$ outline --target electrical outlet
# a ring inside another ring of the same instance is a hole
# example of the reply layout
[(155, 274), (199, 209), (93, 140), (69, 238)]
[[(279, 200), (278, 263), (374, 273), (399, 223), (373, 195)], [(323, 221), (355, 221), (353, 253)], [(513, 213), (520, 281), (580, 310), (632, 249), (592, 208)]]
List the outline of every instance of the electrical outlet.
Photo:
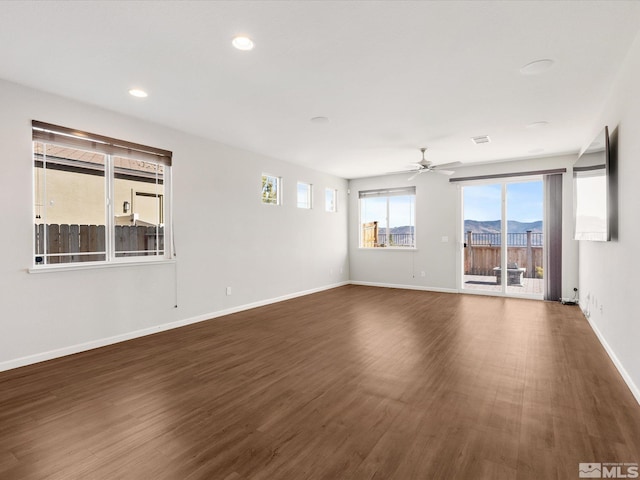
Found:
[(229, 296), (232, 294), (232, 289), (229, 285), (227, 288), (226, 286), (226, 295)]
[(421, 277), (426, 277), (426, 273), (425, 271), (421, 271)]
[(449, 239), (448, 240), (448, 236), (442, 236), (441, 239), (442, 243), (448, 243)]

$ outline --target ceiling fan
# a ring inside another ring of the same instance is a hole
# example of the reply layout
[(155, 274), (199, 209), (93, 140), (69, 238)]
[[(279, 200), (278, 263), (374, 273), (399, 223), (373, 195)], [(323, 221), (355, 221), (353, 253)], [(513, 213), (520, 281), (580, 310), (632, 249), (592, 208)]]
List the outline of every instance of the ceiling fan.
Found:
[(411, 165), (415, 166), (408, 172), (415, 171), (415, 172), (412, 176), (408, 178), (408, 182), (412, 180), (418, 175), (427, 172), (434, 172), (446, 175), (453, 175), (455, 172), (452, 170), (448, 170), (445, 168), (451, 168), (456, 167), (462, 165), (462, 162), (455, 162), (439, 165), (433, 165), (431, 161), (425, 159), (425, 153), (427, 149), (425, 146), (419, 149), (422, 153), (422, 157), (421, 161)]

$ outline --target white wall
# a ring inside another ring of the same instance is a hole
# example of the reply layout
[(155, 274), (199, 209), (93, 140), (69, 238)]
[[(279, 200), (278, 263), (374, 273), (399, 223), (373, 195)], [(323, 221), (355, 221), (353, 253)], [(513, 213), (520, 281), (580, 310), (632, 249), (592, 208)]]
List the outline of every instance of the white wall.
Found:
[[(408, 174), (395, 175), (351, 180), (349, 184), (350, 191), (349, 226), (350, 231), (349, 247), (351, 279), (357, 282), (402, 285), (433, 290), (454, 291), (458, 289), (457, 274), (461, 261), (459, 217), (460, 199), (459, 186), (449, 183), (449, 177), (437, 174), (421, 174), (411, 182), (407, 182)], [(382, 249), (359, 249), (359, 229), (358, 190), (403, 186), (416, 184), (416, 240), (417, 248), (414, 252)], [(576, 159), (576, 155), (563, 156), (470, 166), (457, 169), (455, 177), (462, 177), (567, 168), (563, 186), (563, 296), (573, 296), (573, 287), (578, 286), (577, 261), (577, 243), (573, 239), (573, 201), (571, 167)], [(442, 242), (442, 237), (449, 237), (447, 242)]]
[[(0, 181), (1, 234), (0, 291), (2, 307), (0, 322), (0, 370), (128, 337), (140, 331), (147, 332), (164, 328), (171, 323), (201, 319), (216, 313), (305, 291), (322, 288), (348, 280), (347, 224), (345, 180), (281, 161), (223, 145), (163, 127), (0, 80), (0, 142), (3, 146)], [(32, 119), (79, 129), (170, 150), (174, 153), (173, 181), (176, 263), (30, 274), (33, 240), (31, 130)], [(278, 208), (260, 203), (260, 176), (265, 171), (284, 178), (284, 204)], [(317, 202), (313, 211), (296, 209), (296, 184), (298, 180), (313, 183)], [(324, 212), (324, 187), (338, 188), (338, 214)], [(225, 286), (232, 286), (232, 296), (225, 296)]]
[(640, 305), (635, 297), (640, 269), (640, 255), (637, 250), (640, 237), (640, 192), (638, 184), (640, 176), (640, 37), (638, 37), (630, 50), (604, 108), (601, 117), (594, 122), (593, 130), (585, 137), (585, 146), (607, 124), (611, 137), (613, 133), (618, 135), (618, 238), (606, 243), (590, 242), (580, 242), (579, 265), (579, 277), (581, 306), (636, 396), (640, 403), (640, 357), (639, 353), (640, 330)]

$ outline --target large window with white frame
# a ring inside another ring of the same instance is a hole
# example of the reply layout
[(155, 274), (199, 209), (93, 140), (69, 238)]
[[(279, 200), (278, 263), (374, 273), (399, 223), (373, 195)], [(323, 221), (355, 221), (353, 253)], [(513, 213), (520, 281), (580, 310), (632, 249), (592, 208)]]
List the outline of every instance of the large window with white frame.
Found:
[(34, 267), (93, 262), (116, 263), (134, 260), (161, 260), (171, 258), (170, 245), (170, 176), (172, 153), (168, 151), (59, 126), (32, 121), (33, 148), (34, 208)]
[(400, 187), (402, 188), (359, 191), (360, 220), (360, 248), (415, 248), (416, 244), (415, 231), (415, 187)]
[(312, 209), (312, 185), (308, 183), (302, 182), (297, 182), (297, 207), (304, 209)]

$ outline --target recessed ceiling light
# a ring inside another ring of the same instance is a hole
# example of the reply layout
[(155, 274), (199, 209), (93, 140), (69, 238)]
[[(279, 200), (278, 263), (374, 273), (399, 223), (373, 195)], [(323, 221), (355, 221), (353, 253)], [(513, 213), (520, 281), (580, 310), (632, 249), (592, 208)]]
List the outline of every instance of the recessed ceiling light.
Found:
[(325, 124), (329, 122), (329, 118), (324, 116), (318, 116), (310, 119), (311, 122), (317, 124)]
[(471, 140), (473, 143), (477, 145), (481, 144), (490, 143), (490, 138), (487, 136), (489, 135), (481, 135), (483, 136), (472, 137)]
[(134, 88), (129, 90), (129, 94), (135, 97), (142, 98), (146, 98), (148, 95), (146, 91), (139, 89)]
[(545, 127), (549, 125), (549, 122), (545, 121), (536, 121), (538, 122), (533, 122), (527, 125), (526, 124), (526, 128), (533, 129), (541, 128)]
[(232, 44), (236, 49), (244, 51), (251, 51), (254, 47), (254, 43), (249, 37), (245, 36), (237, 36), (232, 39)]
[(540, 59), (527, 64), (520, 68), (519, 72), (523, 75), (537, 75), (545, 72), (550, 69), (554, 65), (554, 61), (550, 59)]

